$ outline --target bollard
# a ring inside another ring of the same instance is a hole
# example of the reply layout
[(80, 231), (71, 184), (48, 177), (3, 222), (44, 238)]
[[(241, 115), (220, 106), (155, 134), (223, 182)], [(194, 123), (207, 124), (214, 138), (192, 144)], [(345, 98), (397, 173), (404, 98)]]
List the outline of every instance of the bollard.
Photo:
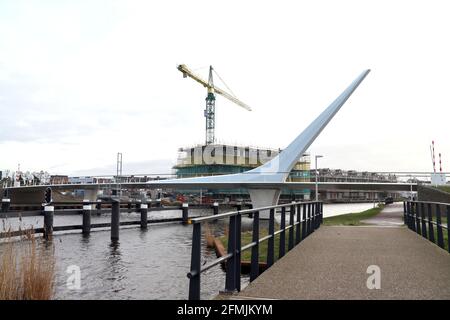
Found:
[(118, 200), (113, 200), (112, 203), (111, 224), (111, 240), (113, 241), (117, 241), (119, 240), (119, 236), (120, 216), (120, 201)]
[(97, 200), (96, 209), (97, 215), (100, 216), (101, 214), (101, 210), (102, 206), (101, 204), (101, 200)]
[(135, 208), (136, 212), (140, 212), (141, 204), (141, 200), (136, 200)]
[(44, 206), (44, 237), (46, 240), (50, 240), (52, 239), (53, 229), (54, 206)]
[(214, 202), (213, 205), (213, 215), (217, 215), (219, 212), (219, 206), (218, 202)]
[(183, 224), (187, 224), (188, 222), (188, 203), (183, 203), (182, 206), (182, 220)]
[(91, 226), (91, 215), (92, 205), (88, 204), (90, 205), (83, 205), (83, 209), (82, 228), (82, 234), (86, 235), (90, 234)]
[(141, 204), (140, 206), (141, 224), (140, 223), (141, 229), (147, 229), (148, 217), (148, 205), (146, 204)]
[(10, 205), (10, 201), (11, 203), (10, 199), (4, 198), (6, 199), (2, 199), (1, 210), (1, 212), (5, 212), (5, 213), (9, 211)]

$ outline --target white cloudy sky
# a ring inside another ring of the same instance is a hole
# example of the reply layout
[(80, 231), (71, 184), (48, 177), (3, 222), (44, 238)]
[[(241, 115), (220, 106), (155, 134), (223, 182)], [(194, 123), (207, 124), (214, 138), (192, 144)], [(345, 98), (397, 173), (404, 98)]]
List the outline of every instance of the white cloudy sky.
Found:
[[(429, 144), (435, 138), (437, 150), (443, 153), (445, 171), (450, 171), (449, 109), (450, 69), (450, 5), (448, 1), (184, 1), (133, 1), (91, 0), (81, 1), (45, 0), (35, 1), (1, 0), (0, 8), (0, 169), (15, 169), (18, 163), (26, 170), (48, 170), (53, 173), (80, 174), (113, 174), (116, 152), (124, 153), (124, 173), (167, 173), (176, 159), (178, 147), (202, 142), (204, 138), (204, 101), (206, 90), (190, 79), (184, 79), (175, 66), (183, 62), (194, 69), (212, 64), (238, 97), (254, 109), (250, 113), (219, 96), (217, 102), (217, 138), (224, 142), (283, 148), (298, 134), (365, 68), (373, 70), (308, 151), (325, 155), (320, 161), (320, 167), (386, 171), (431, 171)], [(207, 69), (197, 71), (206, 77)]]

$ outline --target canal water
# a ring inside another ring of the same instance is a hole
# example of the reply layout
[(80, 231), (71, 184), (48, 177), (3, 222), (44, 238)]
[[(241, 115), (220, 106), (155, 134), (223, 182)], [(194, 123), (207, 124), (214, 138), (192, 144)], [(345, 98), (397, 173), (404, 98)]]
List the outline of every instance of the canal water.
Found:
[[(109, 230), (95, 230), (88, 236), (83, 236), (78, 232), (55, 234), (53, 240), (53, 248), (56, 259), (56, 299), (187, 299), (189, 281), (186, 276), (190, 266), (192, 225), (170, 224), (150, 224), (145, 232), (136, 227), (120, 228), (120, 242), (111, 244)], [(224, 289), (225, 273), (219, 265), (201, 274), (201, 289), (202, 299), (210, 299), (217, 295), (219, 291)], [(357, 203), (353, 204), (324, 204), (324, 217), (353, 212), (359, 212), (373, 207), (373, 203)], [(43, 217), (24, 217), (21, 222), (16, 218), (2, 219), (3, 229), (11, 226), (14, 230), (20, 225), (24, 227), (42, 227)], [(71, 274), (66, 271), (74, 266), (79, 267), (81, 274), (81, 289), (70, 289), (66, 284)], [(63, 225), (81, 224), (81, 216), (73, 215), (61, 216), (55, 215), (54, 226)], [(150, 212), (148, 218), (180, 217), (181, 210)], [(206, 248), (206, 241), (202, 238), (202, 264), (216, 259), (214, 250)], [(215, 235), (223, 235), (227, 221), (219, 221), (208, 226)], [(138, 220), (139, 216), (135, 213), (121, 213), (121, 221)], [(109, 215), (103, 213), (101, 217), (92, 215), (92, 223), (111, 221)], [(211, 215), (211, 210), (199, 209), (190, 211), (190, 215)], [(252, 219), (243, 216), (242, 221), (243, 230), (251, 228)], [(248, 284), (248, 276), (242, 275), (242, 288)]]

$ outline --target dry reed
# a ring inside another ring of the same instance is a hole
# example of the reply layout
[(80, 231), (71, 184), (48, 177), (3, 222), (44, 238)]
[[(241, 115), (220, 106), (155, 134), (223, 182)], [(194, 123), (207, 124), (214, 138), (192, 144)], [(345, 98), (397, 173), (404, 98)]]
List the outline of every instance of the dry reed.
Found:
[(211, 228), (209, 224), (207, 222), (204, 227), (205, 232), (205, 236), (206, 242), (208, 248), (214, 248), (214, 242), (215, 238), (211, 230)]
[(17, 242), (11, 235), (11, 230), (6, 231), (6, 239), (0, 243), (0, 300), (47, 300), (52, 298), (54, 293), (55, 273), (55, 261), (53, 247), (47, 248), (39, 247), (33, 229), (29, 229), (23, 231)]

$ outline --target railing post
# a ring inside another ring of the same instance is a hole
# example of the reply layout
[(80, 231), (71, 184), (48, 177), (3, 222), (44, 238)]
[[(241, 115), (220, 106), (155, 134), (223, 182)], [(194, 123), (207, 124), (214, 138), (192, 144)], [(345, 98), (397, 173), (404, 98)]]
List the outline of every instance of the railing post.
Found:
[(323, 202), (320, 202), (320, 224), (324, 223), (323, 222)]
[(5, 213), (9, 211), (11, 200), (8, 198), (3, 198), (2, 201), (1, 208), (1, 212)]
[(285, 212), (285, 207), (283, 207), (281, 208), (281, 212), (280, 231), (281, 229), (280, 236), (280, 240), (279, 245), (280, 243), (279, 252), (279, 258), (283, 257), (285, 254), (285, 225), (286, 221)]
[(201, 223), (194, 223), (193, 228), (192, 244), (191, 259), (191, 269), (189, 277), (190, 278), (189, 285), (189, 300), (200, 300), (200, 293), (201, 261)]
[(301, 205), (299, 204), (297, 204), (297, 217), (296, 234), (296, 240), (295, 244), (297, 245), (301, 240), (301, 229), (300, 231), (301, 223)]
[(236, 290), (239, 292), (241, 289), (241, 236), (241, 217), (242, 217), (239, 213), (236, 217), (236, 247), (235, 272), (235, 282)]
[(189, 215), (188, 210), (189, 210), (188, 206), (189, 207), (188, 203), (183, 203), (182, 206), (182, 222), (183, 224), (187, 224), (188, 223)]
[(407, 220), (406, 213), (407, 213), (406, 206), (406, 201), (403, 201), (403, 212), (404, 224), (408, 223), (407, 222)]
[(233, 255), (227, 259), (226, 272), (226, 277), (225, 292), (234, 292), (236, 288), (236, 215), (234, 215), (229, 217), (228, 248), (228, 253), (230, 253)]
[(117, 198), (112, 200), (111, 217), (111, 240), (114, 241), (118, 241), (119, 239), (120, 216), (120, 202)]
[(140, 225), (141, 229), (147, 229), (148, 219), (148, 205), (146, 204), (141, 204), (140, 207)]
[(252, 247), (251, 252), (251, 263), (250, 282), (251, 282), (257, 278), (259, 274), (259, 212), (257, 211), (253, 213), (253, 223), (252, 242), (257, 244)]
[(54, 206), (51, 206), (48, 205), (44, 206), (44, 237), (47, 241), (52, 239), (53, 231), (54, 210)]
[(448, 251), (450, 254), (450, 205), (447, 205), (446, 215), (447, 219), (447, 239)]
[(411, 211), (412, 213), (411, 222), (412, 229), (415, 233), (416, 231), (416, 214), (417, 216), (416, 209), (416, 204), (417, 203), (413, 202), (411, 204)]
[(318, 227), (319, 218), (318, 215), (318, 202), (315, 202), (314, 205), (314, 229), (315, 231)]
[(406, 211), (407, 209), (406, 219), (405, 223), (409, 229), (411, 229), (410, 220), (410, 203), (408, 200), (406, 203)]
[(274, 210), (276, 210), (272, 208), (271, 210), (270, 208), (269, 219), (269, 235), (272, 237), (268, 239), (268, 243), (267, 262), (267, 267), (269, 267), (273, 265), (274, 261), (274, 217)]
[(426, 238), (427, 238), (427, 230), (425, 218), (425, 207), (424, 203), (420, 203), (421, 211), (420, 209), (421, 213), (422, 225), (421, 227), (422, 231), (422, 236)]
[(84, 206), (83, 204), (83, 208), (82, 227), (82, 234), (85, 235), (89, 235), (91, 230), (91, 217), (92, 205), (90, 204), (85, 204)]
[(444, 248), (443, 232), (441, 224), (442, 223), (441, 218), (441, 214), (440, 205), (438, 204), (436, 204), (436, 214), (437, 232), (437, 243), (439, 247)]
[(428, 203), (427, 205), (428, 211), (427, 209), (428, 217), (428, 228), (429, 228), (428, 232), (429, 236), (429, 240), (435, 243), (434, 230), (432, 221), (432, 210), (431, 203)]
[(303, 204), (302, 207), (303, 207), (302, 212), (303, 210), (302, 219), (302, 240), (306, 238), (307, 234), (307, 204)]
[(289, 232), (289, 236), (288, 249), (289, 251), (293, 248), (294, 244), (294, 224), (295, 206), (291, 204), (289, 213), (290, 213), (289, 221), (290, 227)]
[(417, 201), (415, 204), (416, 221), (416, 232), (419, 234), (423, 233), (421, 231), (420, 215), (420, 212), (419, 207), (420, 209), (420, 205)]
[(311, 216), (312, 204), (310, 203), (308, 203), (308, 213), (307, 230), (307, 235), (310, 235), (312, 232), (311, 228), (312, 230)]

